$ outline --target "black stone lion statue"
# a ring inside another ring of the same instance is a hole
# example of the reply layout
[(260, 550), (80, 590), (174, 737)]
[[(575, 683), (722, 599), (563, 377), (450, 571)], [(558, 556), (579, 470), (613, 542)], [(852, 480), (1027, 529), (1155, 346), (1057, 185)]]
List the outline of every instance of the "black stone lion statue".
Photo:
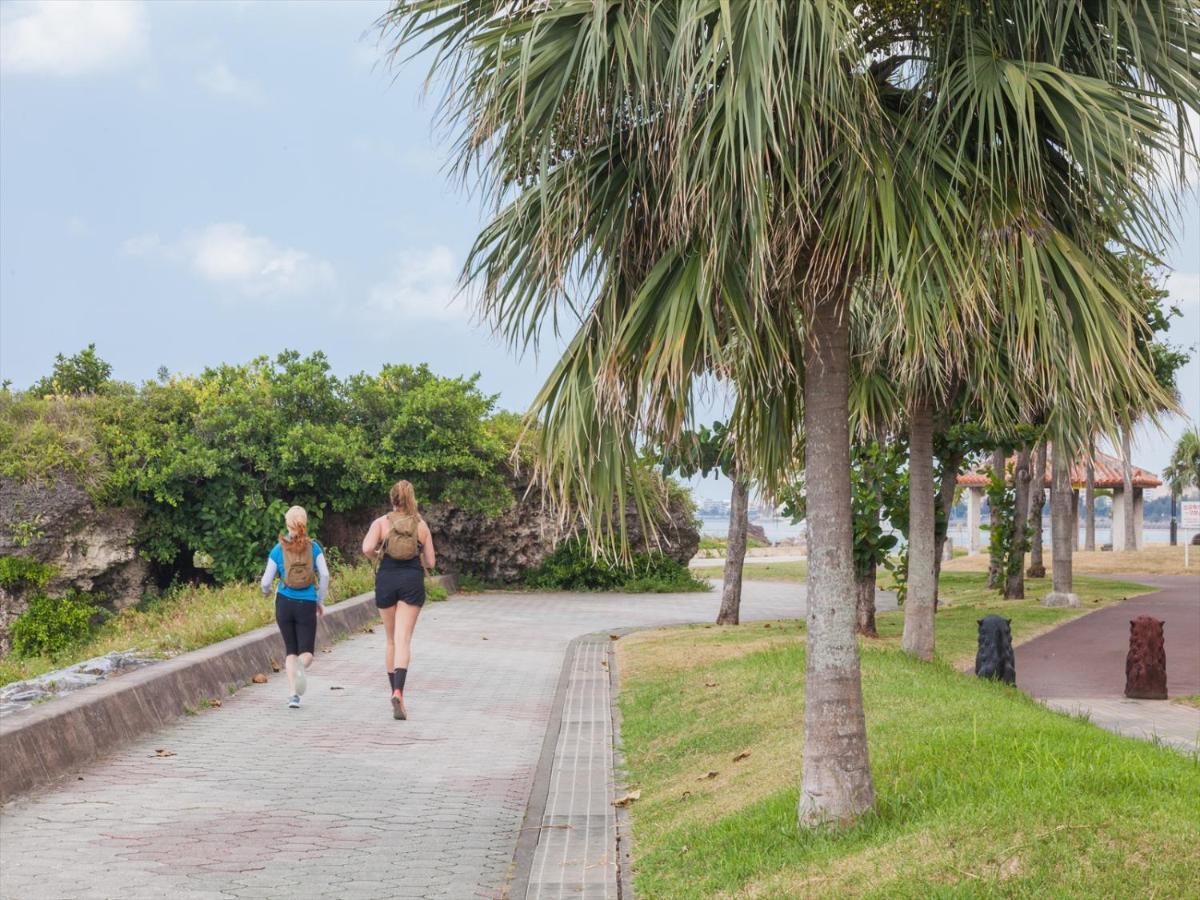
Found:
[(1015, 660), (1012, 646), (1011, 629), (1011, 620), (997, 615), (989, 615), (978, 620), (978, 647), (975, 666), (975, 673), (978, 677), (999, 680), (1010, 685), (1015, 685)]

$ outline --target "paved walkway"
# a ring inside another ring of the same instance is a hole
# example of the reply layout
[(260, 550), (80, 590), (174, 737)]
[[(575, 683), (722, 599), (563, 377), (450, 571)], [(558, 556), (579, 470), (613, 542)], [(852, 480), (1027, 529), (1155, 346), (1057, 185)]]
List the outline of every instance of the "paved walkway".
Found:
[[(565, 649), (572, 637), (612, 628), (713, 620), (720, 598), (715, 592), (683, 595), (480, 595), (427, 606), (416, 633), (409, 691), (410, 722), (392, 721), (380, 633), (356, 636), (317, 656), (302, 710), (286, 710), (282, 676), (224, 699), (223, 706), (185, 719), (104, 759), (53, 789), (5, 806), (0, 817), (0, 896), (7, 900), (87, 898), (255, 898), (503, 897), (553, 706)], [(742, 614), (748, 619), (803, 616), (802, 585), (747, 582)], [(549, 844), (539, 840), (546, 865), (529, 891), (538, 896), (576, 895), (572, 879), (552, 870), (577, 863), (580, 855), (570, 845), (556, 858)], [(589, 874), (587, 895), (615, 897), (613, 879)], [(572, 728), (601, 727), (598, 747), (605, 741), (604, 718), (579, 711)], [(546, 841), (563, 837), (553, 829), (539, 829)], [(562, 786), (579, 785), (577, 775), (563, 776)], [(559, 758), (578, 745), (563, 744)]]
[(1163, 620), (1169, 697), (1200, 694), (1200, 578), (1189, 576), (1122, 575), (1113, 577), (1156, 586), (1161, 590), (1093, 612), (1016, 648), (1017, 685), (1056, 710), (1087, 715), (1095, 724), (1120, 734), (1159, 740), (1188, 751), (1200, 750), (1200, 710), (1164, 701), (1129, 700), (1123, 696), (1130, 619), (1144, 614)]

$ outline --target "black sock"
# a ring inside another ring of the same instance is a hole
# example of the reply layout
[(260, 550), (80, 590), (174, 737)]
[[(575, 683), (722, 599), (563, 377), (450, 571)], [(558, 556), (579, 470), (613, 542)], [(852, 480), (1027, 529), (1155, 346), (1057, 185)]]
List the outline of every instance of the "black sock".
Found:
[(387, 673), (389, 684), (390, 689), (394, 689), (394, 671), (388, 671)]
[(407, 673), (407, 668), (397, 668), (393, 675), (393, 690), (403, 691)]

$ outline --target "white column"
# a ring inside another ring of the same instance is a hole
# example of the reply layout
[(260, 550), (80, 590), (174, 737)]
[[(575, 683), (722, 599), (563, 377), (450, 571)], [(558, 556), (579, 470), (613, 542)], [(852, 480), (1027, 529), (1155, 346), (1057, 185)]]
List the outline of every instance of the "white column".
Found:
[(1114, 487), (1111, 498), (1111, 534), (1110, 541), (1114, 551), (1124, 551), (1124, 524), (1125, 502), (1123, 495), (1123, 489), (1119, 487)]
[(1133, 491), (1133, 510), (1135, 530), (1136, 549), (1141, 550), (1144, 545), (1143, 523), (1144, 507), (1143, 488), (1139, 487), (1135, 487)]
[(968, 492), (968, 510), (967, 521), (969, 548), (969, 554), (974, 555), (980, 552), (982, 546), (981, 533), (981, 504), (985, 492), (982, 487), (969, 487)]

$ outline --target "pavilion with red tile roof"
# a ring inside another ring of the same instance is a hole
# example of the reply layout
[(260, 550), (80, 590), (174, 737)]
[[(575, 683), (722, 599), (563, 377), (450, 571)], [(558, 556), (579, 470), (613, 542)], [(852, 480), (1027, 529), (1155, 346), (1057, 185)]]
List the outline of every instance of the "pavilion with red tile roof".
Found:
[[(1093, 487), (1098, 490), (1112, 490), (1112, 542), (1114, 550), (1124, 550), (1124, 517), (1130, 504), (1124, 496), (1124, 481), (1121, 459), (1108, 454), (1097, 452), (1092, 455)], [(968, 516), (969, 552), (978, 553), (983, 545), (980, 530), (980, 511), (988, 480), (988, 466), (958, 475), (957, 484), (968, 491)], [(1132, 465), (1132, 514), (1134, 518), (1137, 548), (1142, 544), (1143, 500), (1144, 489), (1162, 486), (1162, 480), (1153, 473)], [(1078, 511), (1080, 490), (1086, 486), (1088, 464), (1086, 458), (1081, 458), (1072, 463), (1070, 475), (1075, 499), (1074, 509)], [(1051, 482), (1049, 459), (1045, 470), (1042, 474), (1043, 487), (1049, 489)], [(1074, 542), (1078, 550), (1078, 523), (1077, 512)], [(1015, 455), (1006, 460), (1006, 465), (1015, 464)]]

